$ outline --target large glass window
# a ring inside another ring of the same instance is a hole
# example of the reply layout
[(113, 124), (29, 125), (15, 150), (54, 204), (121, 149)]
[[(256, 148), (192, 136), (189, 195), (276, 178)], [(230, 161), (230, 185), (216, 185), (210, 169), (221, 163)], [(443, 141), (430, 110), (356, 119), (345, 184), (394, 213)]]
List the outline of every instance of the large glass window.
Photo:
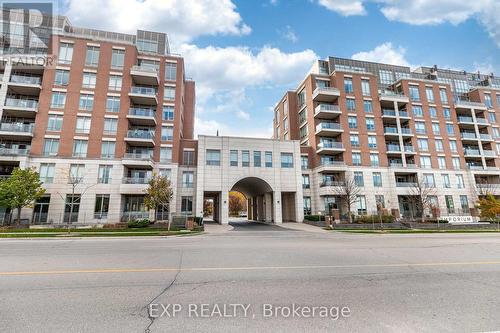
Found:
[(183, 165), (191, 166), (195, 165), (195, 152), (192, 150), (183, 150)]
[(352, 153), (352, 163), (354, 166), (358, 166), (361, 165), (361, 154), (359, 153)]
[(85, 165), (83, 164), (71, 164), (70, 166), (70, 170), (68, 179), (68, 183), (79, 183), (83, 182), (85, 171)]
[(78, 139), (73, 141), (73, 157), (86, 157), (87, 155), (88, 141), (86, 140), (82, 140)]
[(62, 64), (70, 64), (72, 60), (73, 52), (73, 45), (69, 43), (61, 43), (59, 49), (58, 62)]
[(165, 80), (172, 81), (176, 81), (177, 69), (177, 64), (175, 63), (166, 63), (165, 66)]
[(105, 184), (109, 184), (111, 179), (111, 174), (112, 166), (110, 165), (99, 165), (98, 174), (98, 183)]
[(83, 73), (82, 86), (83, 88), (92, 89), (94, 89), (96, 85), (96, 75), (95, 73), (85, 72)]
[(304, 215), (311, 215), (311, 198), (309, 197), (303, 197), (303, 205)]
[(94, 102), (94, 95), (90, 94), (80, 94), (79, 105), (79, 109), (81, 110), (92, 111)]
[(426, 87), (426, 97), (429, 103), (430, 102), (434, 102), (434, 93), (432, 88), (430, 87)]
[(53, 93), (52, 91), (51, 102), (51, 108), (64, 108), (66, 99), (66, 93), (64, 92), (54, 91)]
[(114, 68), (120, 69), (123, 68), (124, 64), (124, 62), (125, 50), (117, 49), (113, 49), (112, 52), (112, 59), (111, 66)]
[(349, 98), (347, 98), (346, 101), (346, 107), (348, 111), (355, 111), (356, 108), (355, 103), (355, 99)]
[(106, 102), (106, 111), (109, 112), (119, 112), (120, 110), (120, 97), (116, 96), (108, 96)]
[(413, 101), (420, 101), (420, 99), (419, 88), (416, 86), (409, 86), (410, 99)]
[(272, 167), (272, 152), (270, 151), (266, 151), (265, 154), (265, 167)]
[(206, 151), (206, 163), (207, 165), (218, 166), (220, 165), (220, 150), (208, 149)]
[(62, 115), (57, 115), (51, 114), (50, 116), (49, 114), (48, 120), (47, 131), (61, 131), (62, 127), (63, 117)]
[(259, 151), (254, 151), (254, 167), (261, 167), (261, 152)]
[(114, 141), (102, 141), (101, 148), (101, 157), (104, 158), (114, 158), (115, 156), (115, 146), (116, 146)]
[(358, 215), (365, 215), (367, 214), (366, 197), (363, 195), (359, 195), (357, 199), (357, 211)]
[(380, 172), (375, 172), (372, 174), (373, 178), (373, 186), (376, 187), (382, 187), (382, 176)]
[(344, 78), (344, 89), (346, 93), (352, 93), (353, 91), (353, 83), (351, 78)]
[(366, 118), (366, 126), (368, 131), (370, 131), (375, 130), (375, 123), (374, 118)]
[(122, 87), (122, 76), (116, 75), (110, 75), (109, 78), (109, 82), (108, 89), (111, 90), (116, 91), (120, 91)]
[(87, 134), (90, 132), (91, 122), (91, 117), (87, 117), (79, 116), (78, 115), (76, 123), (76, 127), (75, 132), (78, 133), (82, 133)]
[(238, 150), (231, 150), (230, 153), (230, 166), (238, 166)]
[(243, 150), (242, 153), (242, 166), (245, 167), (249, 167), (250, 163), (250, 155), (249, 151), (245, 150)]
[(162, 120), (167, 121), (173, 121), (174, 119), (174, 106), (166, 105), (164, 105), (163, 108), (162, 116)]
[(118, 119), (114, 118), (104, 118), (104, 134), (107, 135), (115, 135), (117, 132), (117, 127)]
[(444, 188), (451, 188), (451, 184), (449, 175), (447, 174), (442, 174), (442, 179)]
[(161, 136), (161, 140), (164, 141), (172, 141), (173, 139), (173, 126), (162, 126)]
[(53, 138), (46, 138), (44, 141), (43, 151), (43, 155), (48, 156), (53, 156), (57, 155), (59, 146), (59, 139)]
[(182, 196), (181, 201), (181, 213), (186, 214), (192, 214), (193, 208), (193, 200), (192, 196)]
[(371, 113), (373, 112), (372, 101), (366, 100), (363, 101), (364, 111), (367, 113)]
[(54, 84), (57, 85), (64, 86), (68, 85), (69, 81), (69, 70), (67, 70), (57, 69), (55, 73)]
[(281, 167), (284, 168), (293, 168), (293, 154), (291, 153), (281, 153)]
[(99, 61), (100, 48), (97, 46), (87, 46), (86, 54), (86, 58), (85, 63), (87, 66), (97, 66)]
[(448, 102), (448, 97), (447, 92), (445, 88), (440, 88), (439, 91), (440, 91), (440, 95), (441, 103), (443, 104), (447, 104)]
[(175, 87), (167, 86), (165, 87), (164, 88), (164, 99), (167, 100), (175, 100), (175, 91), (176, 91)]
[(53, 183), (54, 176), (55, 172), (55, 163), (43, 163), (40, 165), (39, 174), (40, 180), (44, 183)]
[(362, 94), (365, 96), (369, 96), (371, 95), (370, 86), (369, 80), (365, 80), (364, 78), (361, 82), (362, 90)]
[(370, 156), (370, 162), (371, 166), (378, 167), (379, 165), (379, 156), (380, 155), (376, 154), (371, 153)]
[(356, 129), (357, 127), (357, 118), (353, 116), (349, 116), (348, 119), (348, 127), (351, 129)]
[(354, 174), (354, 179), (355, 185), (359, 187), (363, 187), (364, 185), (364, 181), (363, 172), (357, 171), (355, 171)]
[(182, 177), (183, 181), (183, 187), (186, 188), (192, 188), (194, 184), (194, 172), (192, 171), (183, 171)]
[(96, 196), (94, 212), (94, 218), (97, 219), (103, 219), (107, 218), (108, 213), (109, 209), (110, 195), (108, 194), (97, 194)]
[(160, 161), (166, 163), (170, 163), (172, 160), (172, 147), (161, 147), (160, 150)]

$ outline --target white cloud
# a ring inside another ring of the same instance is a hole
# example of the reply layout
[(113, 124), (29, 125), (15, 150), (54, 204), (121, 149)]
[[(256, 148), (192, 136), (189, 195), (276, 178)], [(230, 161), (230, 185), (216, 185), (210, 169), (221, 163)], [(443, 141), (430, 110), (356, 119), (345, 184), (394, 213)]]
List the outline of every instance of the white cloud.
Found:
[(105, 0), (66, 0), (67, 9), (66, 14), (74, 25), (114, 31), (133, 33), (138, 29), (167, 32), (172, 38), (174, 43), (179, 43), (191, 40), (197, 36), (222, 34), (227, 35), (242, 35), (247, 34), (252, 30), (243, 21), (235, 6), (231, 0)]
[(287, 25), (283, 30), (277, 32), (282, 36), (282, 37), (289, 41), (293, 43), (295, 43), (298, 41), (298, 37), (291, 26)]
[(352, 59), (359, 60), (367, 61), (384, 63), (388, 64), (406, 66), (410, 66), (409, 62), (405, 59), (406, 49), (402, 47), (394, 47), (391, 42), (386, 42), (377, 46), (373, 50), (360, 52), (352, 55)]
[(344, 16), (359, 15), (365, 15), (366, 13), (365, 9), (363, 5), (363, 0), (318, 0), (318, 3), (323, 6), (332, 11), (334, 11)]
[(250, 115), (249, 113), (242, 110), (240, 110), (237, 112), (237, 116), (241, 119), (245, 120), (249, 120), (250, 119)]
[(494, 67), (491, 63), (487, 62), (474, 62), (473, 65), (473, 71), (477, 72), (478, 71), (483, 74), (489, 74), (495, 72), (495, 68)]
[(416, 25), (433, 25), (445, 23), (449, 23), (456, 25), (464, 22), (469, 19), (475, 19), (482, 25), (489, 35), (496, 43), (500, 48), (500, 2), (497, 0), (417, 0), (413, 1), (407, 0), (357, 0), (353, 1), (345, 0), (318, 0), (319, 4), (331, 10), (345, 16), (356, 15), (365, 15), (366, 11), (365, 4), (370, 2), (379, 4), (382, 13), (390, 20)]

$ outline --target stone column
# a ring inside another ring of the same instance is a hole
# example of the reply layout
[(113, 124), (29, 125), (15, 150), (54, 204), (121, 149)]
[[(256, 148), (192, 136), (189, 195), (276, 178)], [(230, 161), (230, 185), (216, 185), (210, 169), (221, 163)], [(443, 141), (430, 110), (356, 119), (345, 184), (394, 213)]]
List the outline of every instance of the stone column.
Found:
[(265, 222), (268, 223), (272, 223), (273, 203), (272, 197), (272, 193), (265, 193), (264, 197), (265, 215)]
[(229, 193), (226, 191), (222, 191), (219, 200), (220, 224), (228, 224), (229, 222)]
[(282, 224), (282, 204), (281, 191), (277, 191), (273, 192), (273, 201), (274, 221), (275, 224)]

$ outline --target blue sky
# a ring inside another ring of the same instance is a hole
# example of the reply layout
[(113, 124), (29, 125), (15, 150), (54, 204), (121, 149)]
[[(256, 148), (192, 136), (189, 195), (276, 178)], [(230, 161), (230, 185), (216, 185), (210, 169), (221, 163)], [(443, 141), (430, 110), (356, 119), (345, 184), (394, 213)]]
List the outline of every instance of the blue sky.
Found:
[(214, 134), (218, 130), (222, 135), (271, 136), (272, 108), (287, 89), (293, 89), (305, 75), (315, 59), (336, 56), (414, 66), (436, 64), (440, 67), (500, 73), (500, 16), (500, 0), (418, 0), (221, 0), (64, 0), (59, 7), (61, 12), (69, 16), (74, 25), (134, 33), (136, 28), (163, 31), (169, 34), (172, 50), (185, 55), (187, 72), (197, 83), (197, 112), (195, 130), (198, 134)]

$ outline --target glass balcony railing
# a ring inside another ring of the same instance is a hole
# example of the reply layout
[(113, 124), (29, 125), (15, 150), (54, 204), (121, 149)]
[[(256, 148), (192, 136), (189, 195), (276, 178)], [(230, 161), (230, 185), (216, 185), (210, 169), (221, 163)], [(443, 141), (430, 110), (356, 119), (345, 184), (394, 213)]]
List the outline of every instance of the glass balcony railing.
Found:
[(345, 164), (345, 162), (340, 160), (324, 160), (320, 162), (321, 167), (322, 166), (344, 166)]
[(415, 182), (396, 182), (396, 187), (413, 187), (417, 186), (417, 183)]
[(475, 133), (467, 132), (461, 132), (460, 137), (461, 135), (461, 138), (475, 139), (477, 138)]
[(38, 107), (38, 100), (32, 99), (23, 99), (17, 98), (7, 97), (5, 101), (5, 106), (6, 106), (31, 109), (37, 109)]
[(1, 123), (0, 126), (0, 131), (9, 132), (16, 132), (29, 133), (33, 133), (34, 125), (34, 124), (11, 123)]
[(399, 112), (399, 116), (402, 117), (410, 117), (408, 112), (406, 111), (404, 111), (400, 110)]
[(0, 147), (0, 155), (5, 156), (26, 156), (29, 154), (30, 150), (30, 149), (11, 148), (8, 148)]
[(316, 88), (313, 93), (324, 94), (340, 94), (340, 93), (339, 89), (332, 87), (316, 87)]
[(401, 128), (401, 133), (404, 134), (412, 134), (412, 132), (410, 128)]
[(387, 151), (397, 151), (397, 152), (401, 151), (400, 145), (392, 144), (388, 144), (387, 146), (386, 144)]
[(154, 131), (138, 130), (129, 130), (127, 133), (127, 138), (142, 139), (153, 139), (154, 137)]
[(385, 127), (384, 129), (384, 133), (398, 134), (396, 133), (398, 133), (398, 129), (395, 127)]
[(337, 105), (332, 104), (328, 104), (320, 103), (315, 109), (316, 113), (323, 111), (330, 112), (339, 112), (341, 111), (339, 106)]
[(330, 122), (321, 122), (316, 126), (316, 130), (319, 131), (323, 129), (328, 129), (341, 130), (342, 128), (340, 123)]
[(143, 108), (130, 108), (128, 114), (132, 116), (148, 117), (152, 117), (154, 118), (156, 113), (155, 112), (153, 109)]
[(485, 140), (492, 140), (492, 136), (488, 134), (480, 134), (480, 139)]
[(152, 159), (152, 154), (150, 153), (140, 153), (128, 152), (124, 154), (124, 158), (127, 159), (143, 160), (147, 160)]
[(483, 155), (486, 156), (493, 157), (491, 156), (496, 156), (496, 152), (493, 150), (484, 150), (483, 148)]
[(407, 152), (415, 152), (415, 148), (413, 146), (405, 145), (404, 147), (404, 151)]
[(150, 87), (146, 87), (132, 86), (130, 92), (133, 94), (146, 95), (151, 96), (155, 96), (156, 94), (156, 89)]
[(125, 177), (122, 179), (122, 183), (125, 184), (146, 184), (149, 182), (150, 178), (148, 177)]
[(135, 65), (130, 69), (133, 71), (145, 72), (153, 74), (157, 74), (159, 69), (152, 66), (140, 65)]
[(345, 185), (345, 181), (339, 180), (341, 181), (327, 180), (323, 180), (321, 184), (320, 183), (320, 187), (331, 186), (343, 186)]
[(483, 118), (480, 118), (476, 117), (476, 122), (480, 124), (488, 124), (488, 123), (487, 119)]
[(40, 85), (41, 83), (42, 78), (38, 76), (20, 75), (16, 74), (12, 74), (10, 80), (11, 83), (29, 84), (36, 85)]
[(465, 150), (465, 155), (468, 156), (476, 156), (480, 155), (480, 153), (479, 149), (467, 148)]
[(473, 122), (473, 118), (472, 117), (460, 116), (458, 118), (459, 123), (460, 122), (466, 122), (471, 123)]
[(396, 116), (396, 112), (395, 110), (387, 109), (383, 109), (382, 112), (383, 116)]

